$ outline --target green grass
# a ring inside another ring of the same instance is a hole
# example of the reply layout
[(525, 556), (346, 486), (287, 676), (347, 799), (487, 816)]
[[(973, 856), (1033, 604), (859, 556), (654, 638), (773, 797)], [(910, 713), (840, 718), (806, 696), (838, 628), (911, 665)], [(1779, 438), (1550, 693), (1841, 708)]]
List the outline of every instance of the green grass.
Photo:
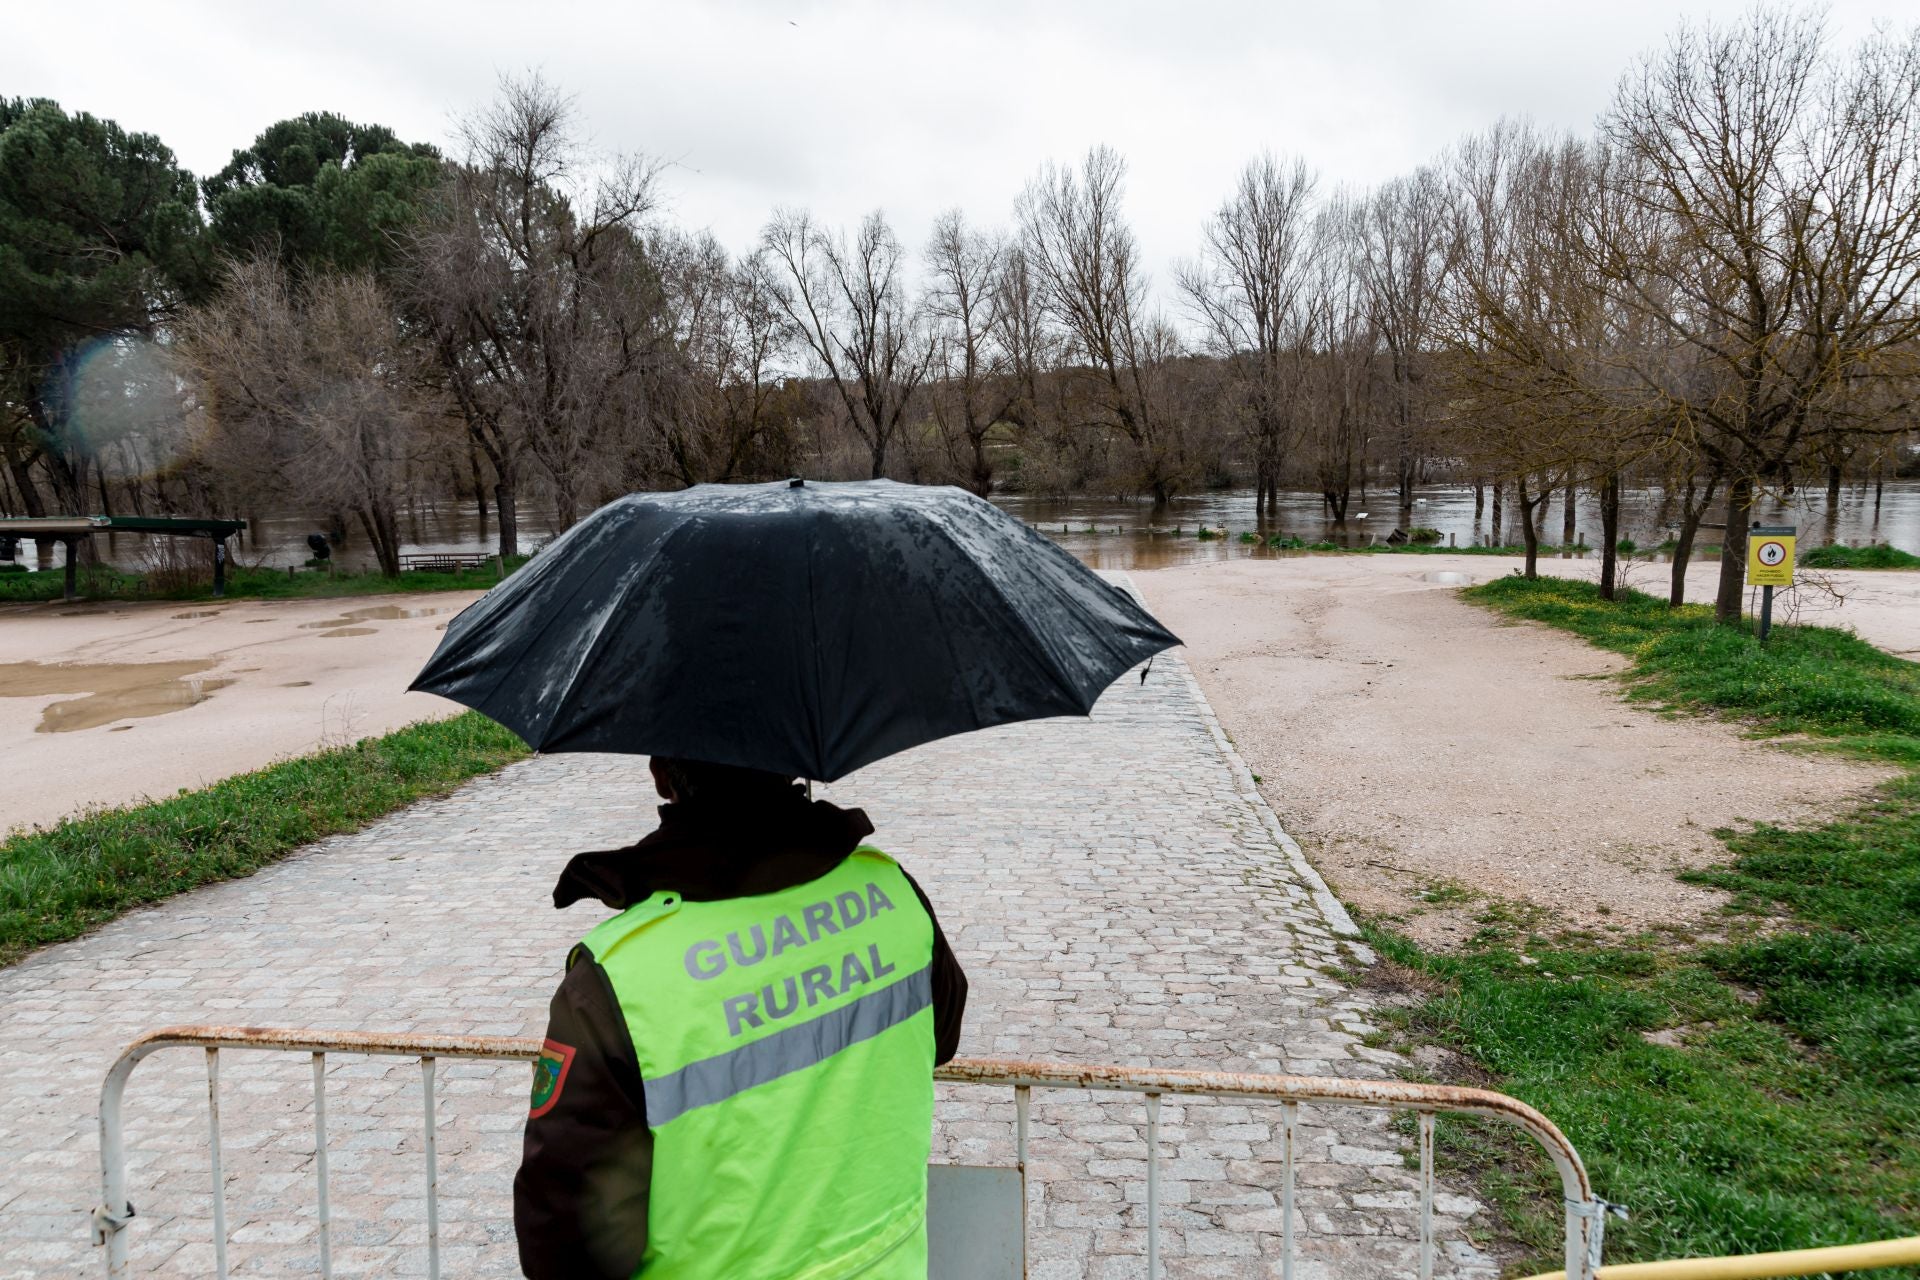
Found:
[[(1734, 902), (1705, 942), (1672, 930), (1603, 943), (1491, 907), (1479, 937), (1457, 954), (1429, 954), (1383, 926), (1370, 928), (1373, 942), (1423, 1001), (1389, 1016), (1397, 1039), (1446, 1045), (1473, 1062), (1472, 1076), (1534, 1104), (1555, 1120), (1583, 1153), (1600, 1194), (1631, 1207), (1632, 1221), (1608, 1225), (1608, 1262), (1750, 1252), (1887, 1238), (1920, 1232), (1920, 745), (1920, 668), (1829, 628), (1778, 627), (1765, 649), (1744, 629), (1714, 625), (1705, 609), (1673, 610), (1638, 592), (1605, 603), (1590, 583), (1506, 578), (1469, 589), (1465, 596), (1509, 615), (1556, 625), (1632, 658), (1628, 694), (1683, 711), (1739, 717), (1752, 733), (1804, 733), (1817, 743), (1909, 769), (1854, 811), (1821, 826), (1723, 831), (1726, 863), (1685, 878), (1729, 890)], [(1559, 1241), (1558, 1187), (1539, 1160), (1518, 1160), (1516, 1139), (1485, 1124), (1443, 1124), (1443, 1159), (1473, 1174), (1540, 1269), (1553, 1265)], [(1660, 1031), (1677, 1034), (1675, 1045), (1648, 1041)]]
[(378, 738), (277, 764), (155, 802), (80, 815), (48, 828), (20, 830), (0, 840), (0, 965), (11, 964), (33, 948), (70, 939), (138, 905), (151, 903), (206, 883), (247, 875), (298, 847), (329, 835), (350, 831), (419, 799), (448, 792), (462, 782), (526, 754), (516, 735), (474, 712), (451, 719), (421, 723)]
[[(326, 598), (398, 593), (488, 589), (500, 579), (491, 567), (457, 572), (408, 571), (395, 578), (372, 572), (331, 572), (309, 569), (290, 575), (284, 570), (236, 567), (227, 574), (227, 598)], [(210, 576), (137, 575), (102, 565), (82, 570), (78, 576), (78, 594), (84, 599), (187, 601), (213, 599)], [(63, 598), (64, 570), (0, 574), (0, 603), (57, 601)], [(508, 574), (525, 563), (530, 556), (514, 556), (504, 561)]]
[(1800, 556), (1800, 562), (1807, 567), (1829, 569), (1920, 569), (1920, 556), (1884, 544), (1856, 547), (1835, 544), (1808, 550)]

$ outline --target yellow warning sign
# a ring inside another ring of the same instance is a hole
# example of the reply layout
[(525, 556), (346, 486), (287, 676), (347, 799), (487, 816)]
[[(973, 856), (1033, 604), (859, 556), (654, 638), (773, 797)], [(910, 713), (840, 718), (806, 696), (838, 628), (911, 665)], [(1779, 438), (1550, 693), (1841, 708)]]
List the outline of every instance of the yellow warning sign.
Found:
[(1749, 533), (1746, 578), (1748, 585), (1782, 587), (1792, 586), (1795, 554), (1796, 530), (1792, 527), (1755, 527)]

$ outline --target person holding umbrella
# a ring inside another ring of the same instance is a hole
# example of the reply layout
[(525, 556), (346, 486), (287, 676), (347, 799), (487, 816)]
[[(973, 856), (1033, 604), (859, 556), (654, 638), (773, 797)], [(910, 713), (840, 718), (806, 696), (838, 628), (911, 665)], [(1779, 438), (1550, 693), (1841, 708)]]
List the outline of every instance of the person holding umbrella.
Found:
[(616, 910), (570, 953), (536, 1072), (514, 1203), (522, 1266), (528, 1277), (867, 1277), (888, 1280), (927, 1276), (926, 1165), (931, 1148), (932, 1068), (956, 1053), (968, 986), (923, 891), (896, 861), (863, 840), (874, 831), (864, 813), (814, 799), (797, 780), (833, 781), (878, 758), (952, 734), (1041, 716), (1084, 715), (1117, 676), (1177, 642), (1125, 593), (1019, 522), (963, 491), (875, 482), (816, 485), (792, 482), (628, 496), (595, 512), (456, 619), (413, 687), (469, 704), (514, 729), (536, 749), (646, 753), (662, 806), (660, 828), (629, 849), (574, 857), (554, 891), (557, 907), (593, 898)]

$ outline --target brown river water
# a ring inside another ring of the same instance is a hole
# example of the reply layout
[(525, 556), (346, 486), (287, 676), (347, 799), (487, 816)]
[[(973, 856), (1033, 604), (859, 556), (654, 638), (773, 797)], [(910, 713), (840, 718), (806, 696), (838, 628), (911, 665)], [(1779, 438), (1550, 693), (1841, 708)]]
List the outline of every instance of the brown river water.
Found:
[[(1178, 498), (1158, 512), (1143, 498), (996, 496), (996, 503), (1057, 540), (1098, 569), (1145, 569), (1272, 553), (1263, 544), (1274, 535), (1354, 546), (1385, 539), (1397, 526), (1438, 529), (1441, 543), (1467, 546), (1485, 542), (1491, 533), (1490, 506), (1476, 517), (1470, 486), (1427, 486), (1415, 491), (1413, 507), (1400, 511), (1390, 490), (1355, 497), (1344, 525), (1330, 521), (1318, 493), (1283, 493), (1276, 515), (1257, 513), (1252, 489), (1223, 490)], [(1762, 507), (1763, 522), (1798, 525), (1806, 544), (1882, 542), (1920, 553), (1920, 479), (1888, 483), (1876, 508), (1872, 488), (1848, 487), (1830, 511), (1823, 489), (1809, 489)], [(446, 503), (411, 516), (404, 552), (488, 552), (496, 546), (496, 528), (479, 520), (471, 506)], [(305, 538), (319, 527), (307, 516), (273, 515), (254, 518), (250, 532), (233, 547), (236, 563), (274, 567), (301, 565), (309, 555)], [(1646, 546), (1670, 536), (1678, 518), (1660, 489), (1643, 487), (1625, 494), (1621, 533)], [(140, 569), (146, 538), (123, 536), (98, 539), (103, 557), (122, 568)], [(372, 557), (355, 529), (334, 556), (343, 569), (369, 569)], [(1577, 535), (1590, 545), (1598, 540), (1599, 520), (1596, 504), (1584, 493), (1576, 508)], [(530, 550), (550, 535), (550, 524), (538, 510), (522, 516), (522, 550)], [(1541, 523), (1541, 541), (1555, 545), (1561, 540), (1562, 510), (1557, 496)], [(1509, 502), (1505, 540), (1517, 544), (1521, 537)], [(1206, 541), (1193, 536), (1201, 525), (1228, 535)], [(1240, 542), (1241, 532), (1255, 532), (1255, 543)], [(1708, 530), (1701, 542), (1716, 541)]]
[[(1098, 569), (1144, 569), (1284, 554), (1265, 545), (1276, 535), (1359, 547), (1384, 538), (1397, 526), (1439, 529), (1442, 545), (1472, 545), (1489, 539), (1488, 510), (1475, 517), (1470, 487), (1434, 487), (1419, 490), (1411, 509), (1357, 500), (1345, 525), (1329, 521), (1317, 494), (1284, 494), (1277, 515), (1256, 513), (1251, 490), (1234, 490), (1184, 497), (1157, 511), (1143, 500), (1006, 496), (995, 501)], [(76, 695), (47, 705), (36, 728), (45, 734), (110, 725), (124, 731), (132, 721), (195, 706), (234, 681), (203, 676), (211, 660), (125, 663), (0, 663), (0, 697)], [(1764, 521), (1798, 525), (1809, 544), (1873, 541), (1920, 552), (1920, 481), (1888, 485), (1876, 510), (1871, 491), (1848, 490), (1830, 511), (1823, 491), (1763, 508)], [(468, 508), (445, 507), (417, 515), (407, 551), (487, 551), (493, 531)], [(234, 552), (237, 562), (278, 567), (305, 561), (311, 522), (296, 516), (262, 518)], [(374, 623), (454, 613), (453, 605), (392, 603), (349, 607), (343, 601), (337, 614), (297, 624), (324, 639), (377, 635)], [(1626, 495), (1622, 533), (1647, 546), (1672, 533), (1672, 515), (1658, 490), (1637, 490)], [(124, 537), (100, 547), (115, 563), (138, 569), (144, 540)], [(1590, 543), (1598, 538), (1598, 514), (1585, 500), (1575, 509), (1578, 534)], [(336, 558), (345, 568), (367, 567), (364, 547), (350, 540)], [(1542, 530), (1543, 542), (1560, 541), (1562, 508), (1555, 500)], [(1473, 581), (1469, 574), (1441, 569), (1421, 576), (1428, 581), (1458, 585)], [(219, 616), (220, 607), (191, 607), (167, 616), (180, 622)], [(530, 547), (547, 534), (537, 516), (523, 524)], [(1519, 540), (1509, 514), (1508, 541)], [(1702, 542), (1716, 541), (1715, 531), (1703, 531)], [(1201, 527), (1218, 536), (1198, 537)]]

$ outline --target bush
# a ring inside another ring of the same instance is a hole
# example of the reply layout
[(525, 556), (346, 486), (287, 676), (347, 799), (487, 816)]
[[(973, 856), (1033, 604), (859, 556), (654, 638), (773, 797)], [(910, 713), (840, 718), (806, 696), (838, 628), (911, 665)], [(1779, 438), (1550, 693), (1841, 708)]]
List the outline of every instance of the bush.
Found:
[(1920, 569), (1920, 557), (1887, 544), (1878, 544), (1865, 547), (1849, 547), (1842, 544), (1835, 544), (1808, 550), (1800, 559), (1807, 567), (1829, 569)]

